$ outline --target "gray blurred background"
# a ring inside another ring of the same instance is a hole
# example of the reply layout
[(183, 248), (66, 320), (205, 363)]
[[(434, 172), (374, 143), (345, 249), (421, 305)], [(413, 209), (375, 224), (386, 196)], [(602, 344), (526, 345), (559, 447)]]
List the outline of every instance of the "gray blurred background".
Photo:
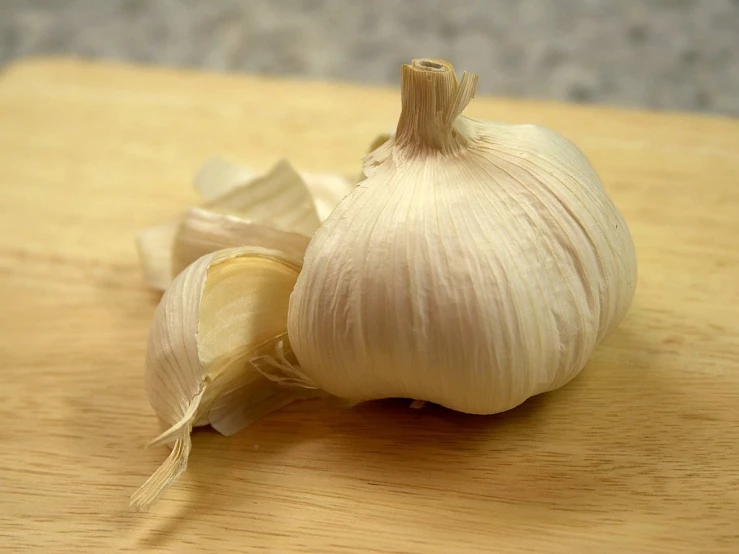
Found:
[(444, 57), (458, 68), (480, 73), (480, 93), (673, 110), (739, 115), (739, 0), (181, 0), (0, 0), (0, 67), (26, 56), (48, 54), (225, 71), (251, 72), (392, 85), (399, 82), (399, 64), (415, 57)]

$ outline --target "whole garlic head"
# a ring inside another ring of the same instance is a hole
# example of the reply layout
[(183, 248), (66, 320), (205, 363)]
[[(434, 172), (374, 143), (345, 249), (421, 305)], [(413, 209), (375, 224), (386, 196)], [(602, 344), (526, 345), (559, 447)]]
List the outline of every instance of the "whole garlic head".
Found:
[(311, 239), (289, 306), (288, 333), (294, 353), (306, 377), (325, 392), (354, 402), (398, 396), (431, 401), (464, 413), (490, 414), (513, 408), (531, 396), (563, 386), (581, 371), (597, 345), (617, 326), (627, 312), (635, 290), (637, 271), (634, 247), (627, 225), (583, 154), (565, 138), (543, 127), (479, 121), (460, 115), (474, 95), (477, 77), (465, 73), (459, 83), (450, 64), (441, 60), (416, 60), (402, 68), (402, 110), (396, 133), (365, 160), (365, 180), (337, 207)]

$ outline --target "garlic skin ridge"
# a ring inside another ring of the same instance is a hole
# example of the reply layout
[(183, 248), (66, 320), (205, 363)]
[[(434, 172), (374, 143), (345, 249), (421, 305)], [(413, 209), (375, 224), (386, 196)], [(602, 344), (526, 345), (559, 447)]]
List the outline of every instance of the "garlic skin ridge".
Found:
[(450, 64), (441, 60), (416, 60), (402, 68), (402, 110), (396, 134), (366, 158), (365, 180), (342, 201), (313, 236), (304, 256), (304, 264), (290, 299), (287, 333), (306, 380), (332, 395), (356, 402), (389, 397), (405, 397), (434, 402), (458, 411), (483, 415), (516, 407), (529, 397), (564, 386), (581, 371), (595, 348), (623, 320), (635, 292), (637, 266), (633, 242), (627, 226), (587, 159), (570, 141), (543, 127), (479, 121), (460, 115), (475, 93), (476, 77), (465, 72), (459, 83)]

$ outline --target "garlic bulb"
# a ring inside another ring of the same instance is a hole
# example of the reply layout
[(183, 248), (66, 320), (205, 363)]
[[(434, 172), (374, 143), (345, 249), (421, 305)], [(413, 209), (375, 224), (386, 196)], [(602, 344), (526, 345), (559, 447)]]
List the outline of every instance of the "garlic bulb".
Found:
[(477, 77), (466, 72), (458, 82), (451, 65), (443, 60), (416, 60), (402, 68), (402, 110), (395, 135), (368, 156), (364, 168), (366, 179), (335, 209), (311, 239), (289, 306), (288, 334), (305, 381), (333, 395), (355, 402), (388, 397), (405, 397), (432, 402), (466, 413), (489, 414), (511, 409), (532, 396), (563, 386), (580, 372), (596, 346), (616, 327), (628, 310), (636, 285), (636, 258), (629, 230), (588, 161), (572, 143), (550, 130), (531, 125), (510, 125), (477, 120), (460, 115), (475, 94)]
[(217, 251), (200, 258), (178, 276), (164, 294), (155, 314), (149, 341), (146, 372), (146, 389), (151, 405), (167, 428), (151, 445), (173, 443), (172, 452), (159, 469), (130, 499), (133, 506), (146, 507), (185, 470), (191, 446), (190, 433), (194, 426), (211, 425), (224, 435), (230, 435), (266, 414), (298, 399), (317, 395), (310, 389), (280, 386), (280, 382), (289, 383), (292, 377), (279, 368), (296, 364), (285, 331), (289, 296), (301, 267), (301, 260), (278, 251), (255, 247), (242, 247)]

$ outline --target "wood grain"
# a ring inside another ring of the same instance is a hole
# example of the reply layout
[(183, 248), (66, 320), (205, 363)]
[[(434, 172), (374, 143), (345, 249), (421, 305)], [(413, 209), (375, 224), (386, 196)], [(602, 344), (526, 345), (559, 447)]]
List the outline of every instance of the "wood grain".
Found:
[(141, 284), (132, 238), (139, 229), (168, 218), (197, 199), (189, 184), (194, 172), (210, 155), (219, 154), (262, 170), (284, 155), (302, 170), (353, 172), (374, 133), (392, 128), (399, 109), (398, 91), (350, 86), (165, 71), (35, 59), (10, 68), (0, 80), (0, 299), (2, 391), (0, 441), (0, 544), (4, 552), (294, 552), (697, 553), (739, 552), (739, 122), (721, 119), (477, 98), (468, 114), (551, 126), (575, 141), (589, 155), (632, 228), (640, 260), (640, 279), (634, 306), (618, 332), (604, 343), (582, 375), (562, 390), (532, 399), (519, 409), (493, 417), (471, 417), (438, 409), (408, 410), (402, 402), (386, 401), (347, 410), (319, 400), (295, 405), (228, 439), (209, 431), (197, 432), (189, 472), (148, 514), (131, 513), (127, 498), (163, 458), (167, 450), (142, 447), (159, 429), (142, 390), (142, 368), (148, 325), (158, 298)]

